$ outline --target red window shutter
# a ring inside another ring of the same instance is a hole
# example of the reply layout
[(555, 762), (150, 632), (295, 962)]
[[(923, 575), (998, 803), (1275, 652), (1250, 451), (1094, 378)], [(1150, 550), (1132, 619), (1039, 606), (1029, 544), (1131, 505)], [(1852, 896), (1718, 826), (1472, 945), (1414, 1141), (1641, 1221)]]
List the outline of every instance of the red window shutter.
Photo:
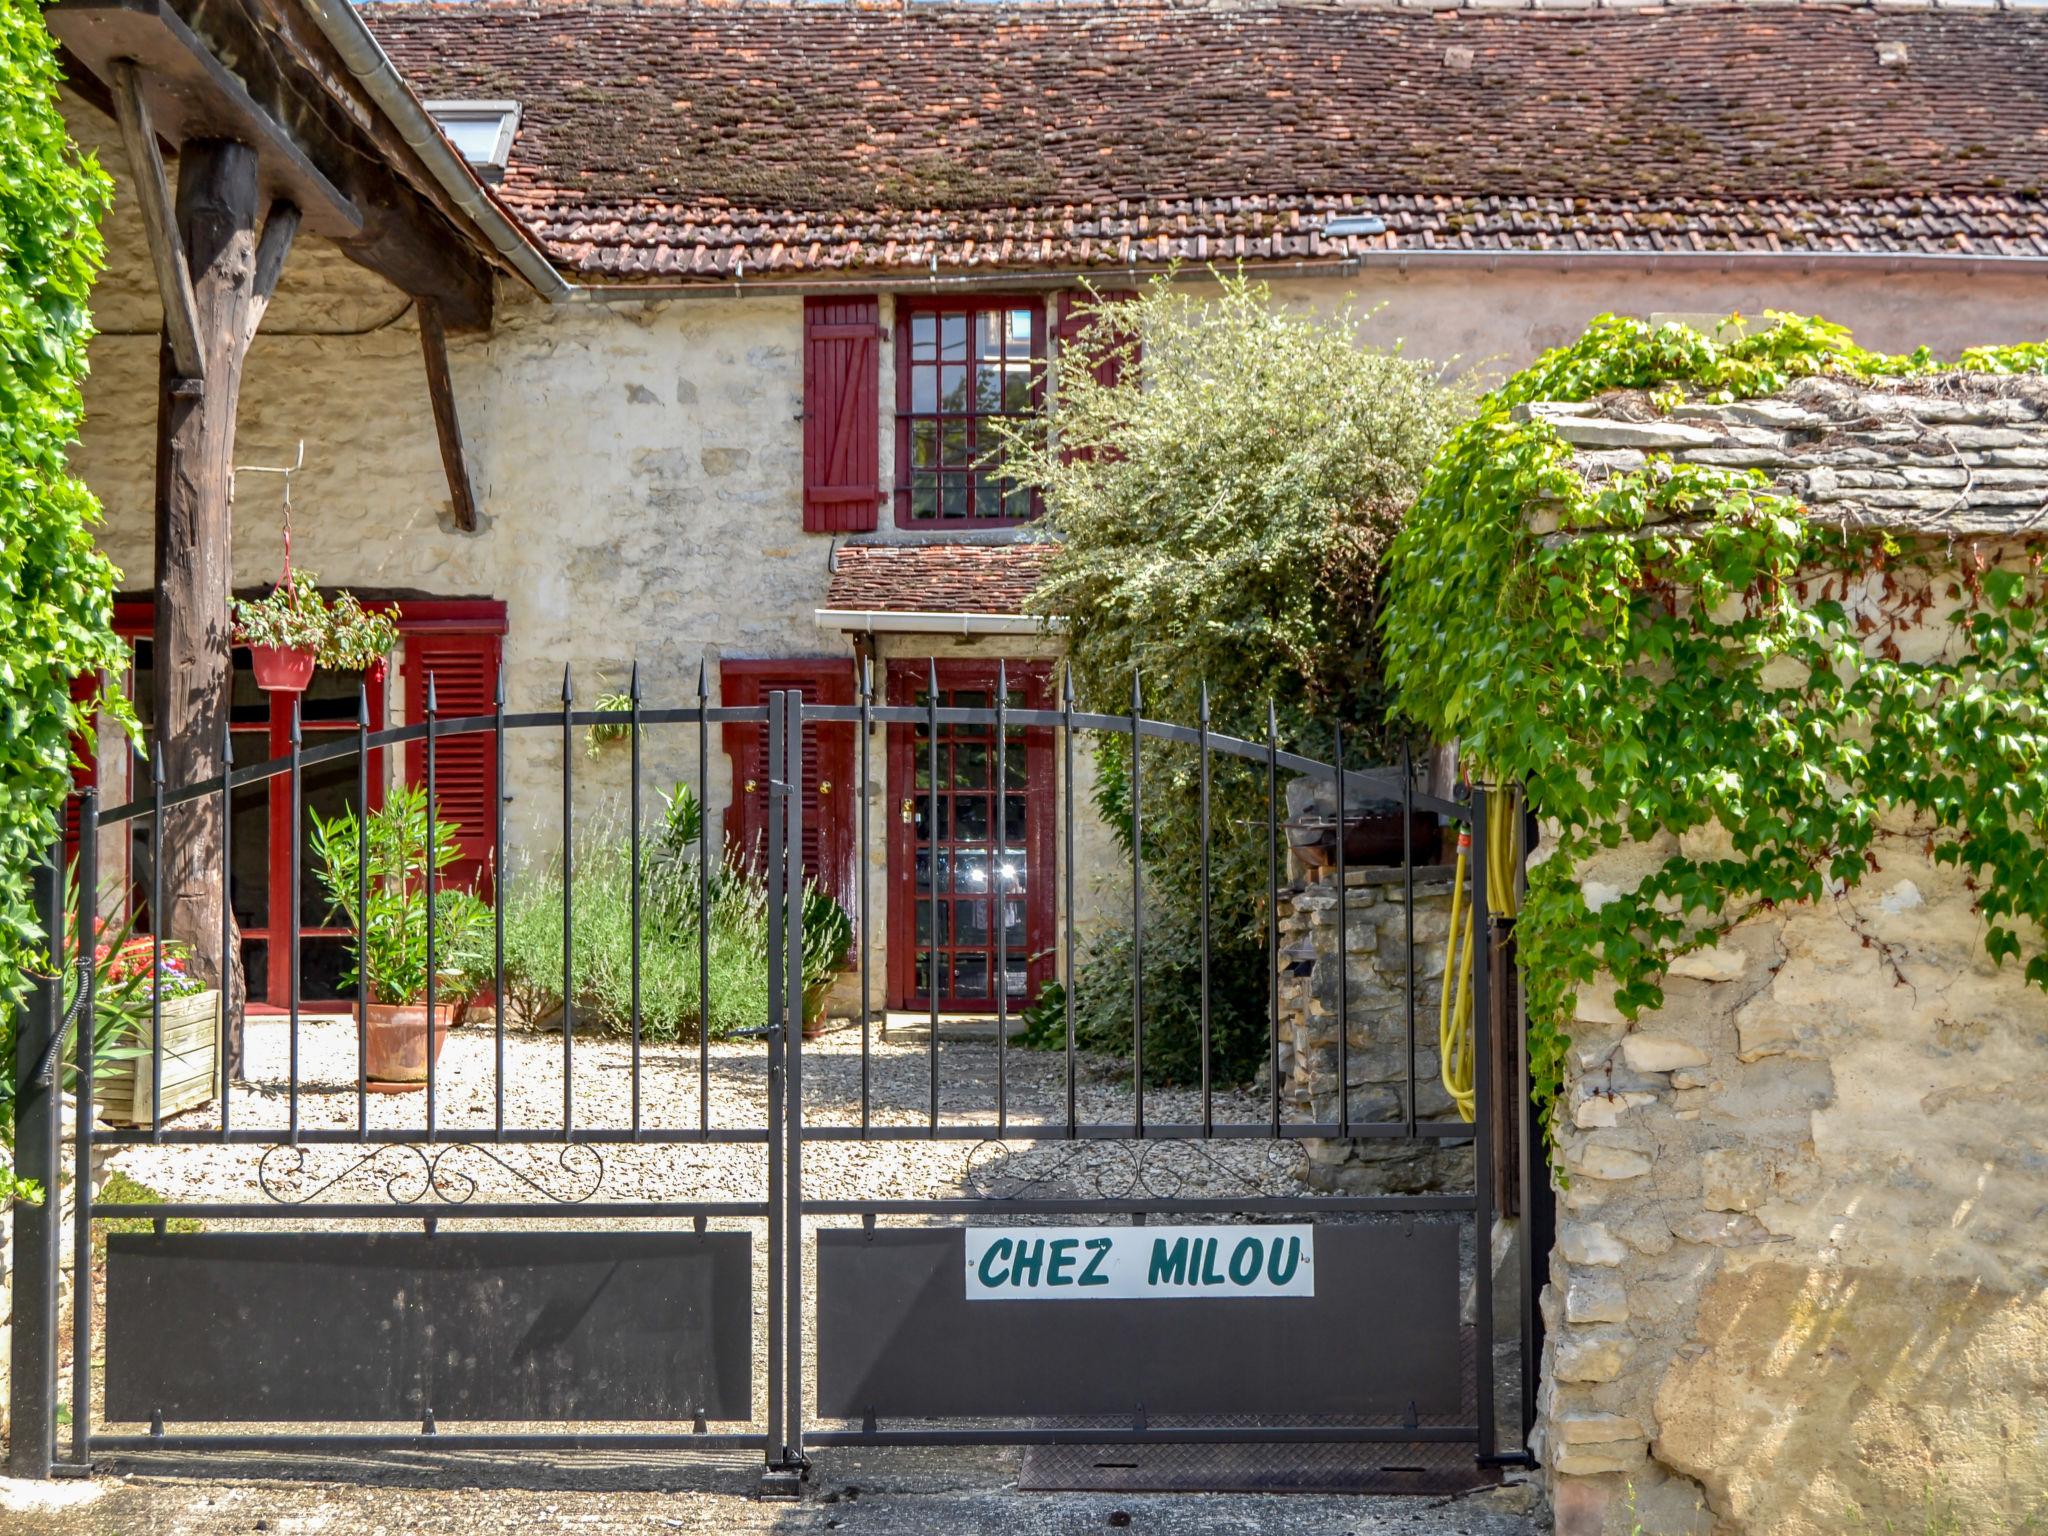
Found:
[[(806, 726), (803, 745), (803, 863), (807, 874), (853, 911), (854, 871), (854, 726), (820, 722)], [(721, 703), (732, 708), (760, 705), (774, 691), (798, 691), (807, 703), (848, 706), (854, 702), (855, 682), (851, 657), (810, 660), (722, 662), (720, 670)], [(728, 852), (737, 861), (758, 869), (765, 852), (768, 803), (765, 731), (758, 724), (733, 722), (723, 726), (723, 744), (732, 764), (733, 792), (723, 823)]]
[[(1061, 292), (1056, 335), (1062, 349), (1078, 341), (1097, 320), (1096, 305), (1135, 299), (1138, 294), (1132, 290), (1102, 290), (1092, 296), (1085, 291), (1070, 290)], [(1119, 382), (1124, 358), (1112, 357), (1098, 364), (1093, 371), (1097, 380), (1108, 387)]]
[[(473, 889), (488, 897), (492, 890), (493, 845), (499, 789), (493, 735), (486, 732), (436, 738), (435, 791), (440, 819), (456, 824), (460, 856), (443, 874), (445, 885)], [(413, 633), (404, 636), (405, 708), (409, 723), (424, 719), (428, 678), (433, 678), (439, 718), (445, 720), (493, 713), (502, 642), (496, 633)], [(423, 740), (407, 744), (406, 771), (409, 783), (424, 785), (426, 764)]]
[(805, 309), (804, 402), (804, 530), (811, 532), (861, 532), (876, 529), (879, 497), (879, 303), (875, 297), (806, 299)]

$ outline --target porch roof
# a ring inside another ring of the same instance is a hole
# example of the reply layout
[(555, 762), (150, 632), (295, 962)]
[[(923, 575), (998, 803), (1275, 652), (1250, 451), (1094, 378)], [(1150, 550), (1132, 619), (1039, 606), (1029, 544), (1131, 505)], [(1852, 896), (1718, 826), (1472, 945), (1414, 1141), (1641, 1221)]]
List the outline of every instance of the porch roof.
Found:
[(820, 620), (826, 615), (950, 615), (995, 617), (1018, 621), (1007, 629), (1036, 626), (1024, 608), (1039, 579), (1051, 544), (1034, 541), (985, 544), (961, 543), (855, 544), (842, 547), (837, 554)]
[(678, 0), (404, 0), (363, 6), (362, 14), (420, 96), (517, 99), (523, 118), (498, 195), (562, 267), (600, 280), (664, 282), (960, 271), (1103, 270), (1176, 261), (1318, 262), (1406, 253), (1795, 253), (2048, 258), (2048, 14), (1946, 5), (1908, 14), (1866, 5), (1635, 5), (1509, 14), (1453, 0), (1355, 0), (1345, 4), (917, 3), (883, 8)]

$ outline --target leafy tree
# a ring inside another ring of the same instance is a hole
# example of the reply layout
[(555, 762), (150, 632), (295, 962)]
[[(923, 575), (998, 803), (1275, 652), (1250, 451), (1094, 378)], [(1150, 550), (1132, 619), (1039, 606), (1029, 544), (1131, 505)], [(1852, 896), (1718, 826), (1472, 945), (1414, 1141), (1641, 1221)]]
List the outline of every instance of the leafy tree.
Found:
[[(1368, 314), (1350, 306), (1327, 318), (1278, 304), (1265, 284), (1225, 274), (1214, 288), (1191, 290), (1161, 277), (1133, 299), (1094, 302), (1092, 320), (1060, 355), (1052, 438), (1013, 433), (1004, 447), (1003, 471), (1044, 491), (1055, 548), (1033, 603), (1039, 613), (1060, 616), (1082, 707), (1128, 712), (1136, 673), (1148, 716), (1193, 724), (1206, 686), (1214, 731), (1263, 741), (1273, 706), (1282, 747), (1327, 759), (1341, 721), (1351, 763), (1386, 762), (1402, 739), (1388, 719), (1378, 632), (1380, 563), (1435, 454), (1469, 413), (1469, 392), (1437, 366), (1367, 342)], [(1263, 1012), (1263, 966), (1236, 963), (1261, 940), (1266, 876), (1264, 770), (1218, 758), (1212, 788), (1212, 880), (1219, 973), (1250, 977), (1260, 990), (1237, 1005)], [(1199, 901), (1198, 761), (1192, 749), (1146, 744), (1143, 768), (1146, 875), (1162, 906), (1183, 920)], [(1129, 829), (1127, 743), (1105, 736), (1096, 751), (1097, 801), (1114, 825)]]
[[(85, 486), (66, 472), (66, 451), (76, 438), (90, 324), (86, 300), (103, 255), (97, 222), (108, 201), (109, 183), (99, 166), (72, 146), (57, 108), (54, 45), (32, 0), (0, 2), (0, 1052), (12, 1062), (16, 1009), (27, 973), (48, 964), (46, 939), (29, 900), (30, 876), (58, 835), (60, 812), (70, 784), (72, 734), (88, 729), (94, 707), (71, 698), (72, 680), (124, 662), (111, 626), (111, 601), (119, 574), (91, 542), (99, 510)], [(0, 1095), (0, 1192), (12, 1190), (13, 1103)]]

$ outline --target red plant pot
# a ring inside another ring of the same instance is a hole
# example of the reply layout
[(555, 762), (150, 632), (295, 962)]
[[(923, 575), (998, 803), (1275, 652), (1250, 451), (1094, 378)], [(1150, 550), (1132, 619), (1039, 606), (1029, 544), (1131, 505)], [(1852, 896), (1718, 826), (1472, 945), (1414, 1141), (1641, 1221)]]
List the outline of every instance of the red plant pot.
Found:
[(430, 1052), (437, 1062), (453, 1012), (447, 1005), (436, 1005), (430, 1030), (425, 1005), (399, 1005), (369, 1004), (365, 1010), (365, 1047), (367, 1088), (379, 1092), (407, 1092), (424, 1088)]
[(307, 648), (260, 645), (249, 646), (255, 682), (260, 690), (294, 693), (304, 692), (310, 681), (316, 665), (316, 652)]

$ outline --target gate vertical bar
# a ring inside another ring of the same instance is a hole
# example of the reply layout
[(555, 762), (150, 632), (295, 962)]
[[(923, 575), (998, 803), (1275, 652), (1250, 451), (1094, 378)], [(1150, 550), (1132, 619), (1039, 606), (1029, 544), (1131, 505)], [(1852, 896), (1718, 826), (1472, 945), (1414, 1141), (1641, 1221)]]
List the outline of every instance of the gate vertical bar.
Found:
[(1144, 1013), (1143, 1002), (1143, 850), (1141, 752), (1142, 696), (1140, 672), (1134, 667), (1131, 694), (1129, 783), (1132, 861), (1132, 1001), (1134, 1096), (1132, 1129), (1134, 1137), (1143, 1138), (1145, 1132)]
[(563, 1063), (562, 1114), (564, 1140), (570, 1139), (573, 1127), (574, 1090), (573, 1077), (573, 1032), (575, 982), (573, 964), (573, 688), (570, 667), (565, 664), (561, 694), (562, 810), (561, 852), (563, 953), (562, 1018)]
[[(93, 1121), (96, 984), (94, 945), (97, 910), (98, 791), (89, 785), (80, 793), (74, 940), (79, 961), (74, 1090), (72, 1401), (72, 1461), (87, 1463), (91, 1413), (92, 1287), (91, 1254), (91, 1126)], [(228, 989), (223, 983), (221, 1013), (225, 1020)], [(216, 1058), (225, 1068), (225, 1052)]]
[(357, 1139), (368, 1140), (367, 1041), (368, 1037), (367, 1008), (369, 1004), (368, 951), (368, 908), (369, 859), (368, 848), (369, 794), (368, 741), (370, 720), (366, 684), (359, 684), (357, 735), (357, 824), (355, 926), (358, 967), (356, 1011), (357, 1017)]
[[(236, 952), (231, 873), (233, 865), (232, 803), (233, 737), (231, 711), (223, 711), (221, 726), (220, 818), (221, 823), (219, 969), (217, 979), (221, 996), (217, 1032), (216, 1063), (218, 1073), (221, 1139), (225, 1142), (232, 1128), (231, 1089), (236, 1067), (246, 1070), (233, 1028), (232, 980), (240, 960)], [(92, 910), (96, 918), (97, 898), (95, 886)], [(97, 816), (96, 793), (91, 803)], [(85, 845), (81, 841), (81, 860)]]
[(1346, 807), (1348, 796), (1344, 765), (1344, 736), (1340, 722), (1333, 727), (1334, 785), (1334, 831), (1336, 952), (1337, 1036), (1336, 1068), (1338, 1083), (1337, 1126), (1339, 1139), (1350, 1136), (1349, 1036), (1350, 1032), (1348, 975), (1349, 968), (1347, 832)]
[(59, 1092), (48, 1057), (59, 1035), (63, 988), (63, 843), (61, 837), (31, 876), (31, 899), (49, 940), (49, 974), (33, 974), (18, 1004), (14, 1070), (16, 1114), (15, 1173), (41, 1186), (43, 1199), (34, 1205), (17, 1199), (12, 1214), (15, 1248), (10, 1394), (11, 1426), (8, 1469), (17, 1478), (41, 1480), (50, 1476), (55, 1430), (59, 1180)]
[(698, 1003), (699, 1031), (698, 1069), (699, 1137), (709, 1140), (709, 1003), (708, 996), (710, 903), (708, 865), (708, 832), (710, 817), (708, 794), (708, 662), (700, 657), (697, 697), (698, 797)]
[(495, 1005), (494, 1016), (494, 1127), (497, 1138), (502, 1139), (504, 1130), (505, 1026), (506, 985), (504, 920), (507, 874), (505, 855), (506, 711), (505, 665), (501, 651), (494, 689), (493, 704), (493, 740), (495, 793), (493, 807), (493, 900)]
[(1007, 773), (1007, 662), (999, 659), (995, 707), (995, 752), (990, 883), (994, 909), (991, 915), (996, 941), (996, 961), (993, 978), (997, 1005), (997, 1102), (996, 1119), (997, 1135), (1000, 1140), (1007, 1129), (1008, 948), (1007, 943), (1008, 896), (1006, 886), (1008, 863), (1007, 812), (1008, 796)]
[(783, 1060), (786, 966), (784, 919), (788, 902), (787, 875), (783, 854), (783, 820), (776, 802), (781, 792), (780, 769), (785, 750), (783, 694), (773, 690), (766, 699), (763, 793), (769, 797), (765, 867), (768, 927), (767, 1050), (767, 1302), (767, 1419), (764, 1437), (766, 1474), (782, 1468), (781, 1442), (784, 1402), (784, 1312), (785, 1138), (787, 1134), (784, 1098)]
[(1200, 1072), (1202, 1134), (1206, 1138), (1213, 1136), (1214, 1118), (1212, 1071), (1212, 987), (1210, 945), (1211, 915), (1211, 869), (1210, 696), (1205, 678), (1200, 685), (1198, 725), (1199, 780), (1198, 785), (1198, 809), (1200, 844), (1199, 865), (1200, 898), (1199, 902)]
[(784, 1387), (785, 1425), (783, 1440), (785, 1465), (803, 1464), (804, 1362), (802, 1302), (805, 1242), (802, 1216), (803, 1092), (802, 1067), (805, 975), (803, 904), (807, 890), (803, 859), (803, 771), (804, 701), (801, 692), (792, 689), (784, 695), (784, 812), (786, 817), (784, 886), (788, 893), (785, 1030), (787, 1043), (784, 1124), (787, 1152), (784, 1198), (784, 1317), (787, 1352)]
[(1473, 854), (1470, 863), (1472, 907), (1468, 942), (1473, 946), (1472, 1075), (1474, 1098), (1474, 1170), (1476, 1381), (1478, 1451), (1481, 1462), (1490, 1462), (1498, 1452), (1494, 1402), (1494, 1326), (1492, 1292), (1493, 1159), (1489, 1096), (1489, 942), (1489, 895), (1487, 888), (1488, 795), (1483, 786), (1474, 783), (1471, 802)]
[(1270, 1132), (1275, 1138), (1280, 1134), (1281, 1110), (1279, 988), (1281, 975), (1278, 919), (1279, 881), (1278, 828), (1278, 739), (1276, 702), (1269, 698), (1266, 765), (1267, 945), (1268, 962), (1269, 1026)]
[(630, 1092), (631, 1131), (637, 1140), (642, 1127), (642, 873), (643, 809), (642, 794), (641, 693), (638, 660), (633, 661), (628, 691), (630, 751), (629, 756), (630, 875), (629, 914), (631, 955), (630, 976), (631, 1087)]
[(1416, 983), (1414, 936), (1414, 856), (1412, 830), (1414, 788), (1412, 766), (1412, 745), (1404, 741), (1402, 761), (1403, 791), (1402, 803), (1405, 948), (1405, 1009), (1406, 1055), (1405, 1135), (1412, 1140), (1417, 1134)]
[[(160, 738), (153, 746), (151, 757), (150, 890), (149, 903), (151, 934), (151, 1113), (150, 1132), (152, 1142), (161, 1142), (160, 1090), (162, 1058), (162, 988), (157, 984), (162, 976), (163, 870), (165, 775)], [(291, 1034), (294, 1053), (291, 1089), (293, 1134), (296, 1138), (296, 1027)]]
[(1075, 909), (1075, 764), (1073, 719), (1075, 700), (1071, 664), (1064, 669), (1062, 691), (1063, 795), (1063, 867), (1065, 947), (1065, 983), (1063, 991), (1065, 1042), (1065, 1123), (1067, 1138), (1076, 1136), (1077, 1102), (1077, 1056), (1075, 999), (1076, 922)]
[(927, 728), (928, 787), (927, 810), (927, 895), (929, 900), (927, 989), (929, 1006), (928, 1029), (928, 1070), (929, 1128), (936, 1137), (940, 1117), (939, 1070), (940, 929), (940, 884), (939, 863), (941, 856), (939, 770), (939, 696), (935, 657), (928, 661)]
[(858, 802), (859, 812), (859, 848), (855, 897), (857, 904), (857, 937), (856, 958), (859, 971), (861, 1020), (861, 1128), (864, 1134), (871, 1128), (871, 936), (869, 908), (871, 792), (870, 743), (873, 675), (872, 658), (863, 654), (860, 667), (859, 725), (860, 764)]
[(424, 755), (425, 765), (426, 835), (423, 862), (425, 909), (425, 1008), (426, 1048), (425, 1137), (430, 1144), (437, 1134), (438, 1114), (435, 1037), (438, 996), (437, 909), (437, 857), (439, 824), (437, 793), (437, 746), (438, 700), (435, 674), (430, 670), (426, 678)]
[[(297, 694), (292, 697), (289, 744), (287, 857), (285, 889), (282, 895), (287, 914), (286, 978), (288, 995), (290, 1138), (297, 1146), (300, 1128), (301, 979), (300, 974), (301, 929), (300, 908), (301, 870), (300, 850), (303, 813), (301, 700)], [(159, 1002), (156, 1020), (152, 1089), (152, 1124), (160, 1136), (161, 1120), (161, 1019)], [(273, 892), (271, 921), (275, 932), (275, 906), (280, 894)], [(153, 914), (153, 926), (161, 929), (161, 919)], [(429, 907), (429, 937), (431, 941), (431, 903)], [(429, 972), (433, 964), (429, 943)]]

